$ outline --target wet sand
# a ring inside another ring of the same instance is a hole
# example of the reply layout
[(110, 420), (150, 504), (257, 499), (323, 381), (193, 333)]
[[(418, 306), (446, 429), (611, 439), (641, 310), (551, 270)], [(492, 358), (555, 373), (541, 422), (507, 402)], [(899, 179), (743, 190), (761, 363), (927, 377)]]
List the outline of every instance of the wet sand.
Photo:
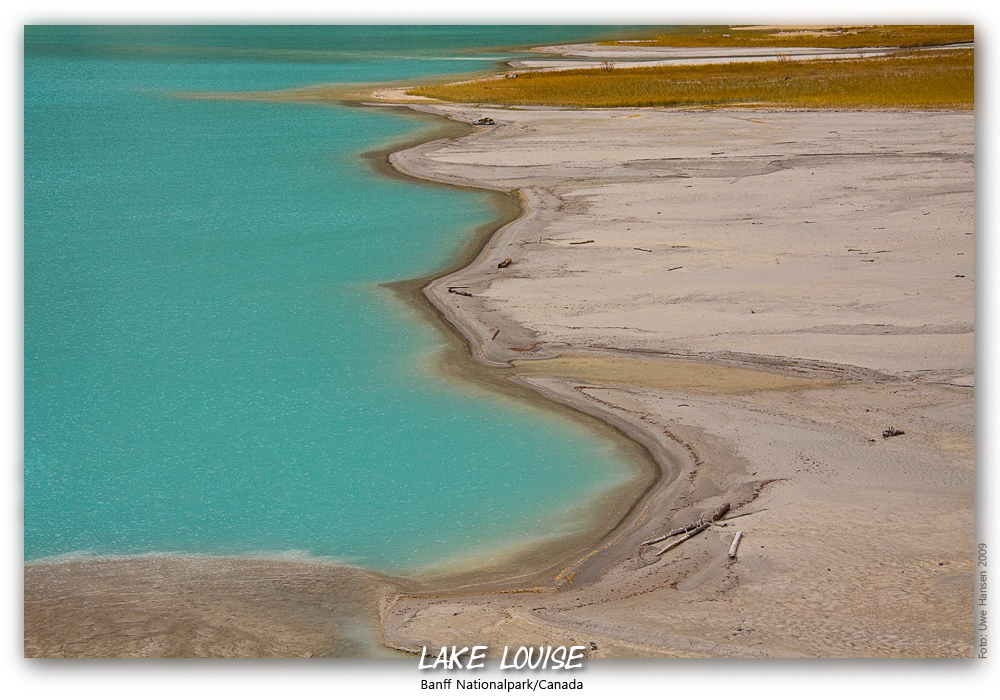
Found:
[[(572, 545), (549, 546), (473, 573), (394, 580), (361, 572), (279, 562), (149, 564), (145, 559), (26, 567), (25, 655), (368, 655), (372, 649), (331, 625), (288, 630), (288, 619), (346, 619), (327, 605), (350, 597), (349, 611), (376, 610), (385, 647), (417, 652), (422, 644), (585, 644), (592, 656), (970, 656), (972, 620), (966, 600), (972, 581), (973, 465), (973, 117), (955, 113), (707, 112), (660, 110), (505, 110), (423, 105), (414, 108), (464, 121), (490, 115), (497, 126), (412, 147), (391, 157), (398, 170), (436, 182), (520, 193), (526, 211), (423, 291), (439, 315), (460, 330), (472, 360), (446, 358), (444, 368), (534, 400), (551, 400), (602, 421), (635, 441), (637, 462), (656, 461), (630, 492), (600, 506), (595, 522), (615, 516)], [(724, 502), (734, 505), (728, 518), (661, 557), (642, 541), (699, 517)], [(156, 620), (179, 618), (200, 611), (185, 631), (158, 628)], [(746, 532), (736, 559), (725, 556), (736, 529)], [(174, 608), (143, 596), (167, 586)], [(167, 641), (185, 635), (208, 639), (202, 646)], [(396, 286), (411, 301), (424, 282)], [(906, 434), (882, 439), (889, 425)], [(140, 641), (153, 628), (160, 642)], [(448, 293), (457, 284), (473, 296)]]
[(300, 657), (391, 656), (395, 652), (382, 645), (376, 624), (379, 600), (399, 587), (398, 581), (362, 570), (315, 561), (171, 556), (145, 556), (129, 558), (85, 559), (25, 566), (25, 657)]

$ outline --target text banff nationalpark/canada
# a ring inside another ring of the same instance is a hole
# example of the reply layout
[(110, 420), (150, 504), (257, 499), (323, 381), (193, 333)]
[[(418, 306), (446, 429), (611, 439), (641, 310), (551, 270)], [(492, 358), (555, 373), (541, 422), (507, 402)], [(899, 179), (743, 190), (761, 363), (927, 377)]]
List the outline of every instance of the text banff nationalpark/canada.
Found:
[[(569, 681), (551, 681), (546, 679), (513, 681), (505, 679), (501, 681), (485, 681), (475, 679), (467, 681), (455, 680), (455, 690), (479, 689), (512, 691), (517, 690), (583, 690), (583, 683), (576, 679)], [(421, 681), (421, 689), (440, 690), (451, 690), (452, 679), (447, 679), (440, 681), (429, 681), (425, 679)]]
[[(558, 647), (547, 646), (531, 647), (520, 646), (511, 656), (509, 648), (505, 645), (499, 669), (532, 669), (553, 670), (582, 668), (584, 646)], [(447, 670), (484, 668), (488, 646), (477, 645), (472, 647), (442, 646), (432, 662), (424, 645), (418, 667), (420, 669), (443, 669)], [(461, 657), (467, 654), (468, 658), (464, 666)]]

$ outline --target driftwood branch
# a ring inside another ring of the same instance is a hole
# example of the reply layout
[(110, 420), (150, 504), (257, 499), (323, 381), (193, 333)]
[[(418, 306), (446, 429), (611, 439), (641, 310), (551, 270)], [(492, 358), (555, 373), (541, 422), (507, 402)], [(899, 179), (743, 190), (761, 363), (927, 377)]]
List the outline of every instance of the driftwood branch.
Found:
[(677, 535), (686, 533), (704, 523), (703, 519), (674, 529), (663, 535), (646, 541), (642, 543), (643, 546), (657, 543)]
[(743, 531), (738, 531), (735, 535), (728, 554), (729, 558), (735, 558), (736, 556), (737, 550), (743, 535)]
[(703, 522), (688, 534), (673, 542), (657, 552), (656, 556), (661, 556), (666, 552), (687, 540), (695, 536), (707, 528), (712, 524), (709, 522)]
[[(674, 529), (663, 535), (643, 542), (641, 546), (651, 545), (660, 542), (676, 535), (691, 533), (691, 536), (700, 532), (723, 517), (731, 509), (731, 504), (726, 502), (714, 510), (711, 514), (704, 516), (699, 520)], [(684, 537), (659, 552), (657, 556), (689, 538)]]
[(731, 520), (756, 514), (762, 512), (768, 511), (768, 508), (761, 508), (761, 509), (754, 511), (743, 513), (726, 518), (727, 522)]

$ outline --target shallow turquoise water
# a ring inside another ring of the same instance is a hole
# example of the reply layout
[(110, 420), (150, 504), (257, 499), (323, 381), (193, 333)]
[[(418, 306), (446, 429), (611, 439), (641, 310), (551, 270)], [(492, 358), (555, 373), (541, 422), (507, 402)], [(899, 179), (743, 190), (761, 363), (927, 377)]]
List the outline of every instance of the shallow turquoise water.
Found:
[(378, 283), (422, 275), (445, 266), (476, 226), (495, 217), (484, 195), (387, 179), (372, 173), (356, 155), (421, 129), (421, 122), (385, 112), (339, 107), (172, 99), (166, 90), (258, 90), (324, 82), (382, 80), (481, 69), (484, 46), (562, 41), (589, 36), (590, 28), (436, 30), (397, 28), (281, 28), (27, 28), (25, 60), (25, 558), (71, 553), (130, 554), (157, 551), (220, 554), (298, 551), (384, 570), (398, 570), (488, 551), (573, 526), (572, 509), (627, 479), (631, 469), (612, 445), (551, 414), (447, 381), (428, 368), (444, 340), (397, 303)]

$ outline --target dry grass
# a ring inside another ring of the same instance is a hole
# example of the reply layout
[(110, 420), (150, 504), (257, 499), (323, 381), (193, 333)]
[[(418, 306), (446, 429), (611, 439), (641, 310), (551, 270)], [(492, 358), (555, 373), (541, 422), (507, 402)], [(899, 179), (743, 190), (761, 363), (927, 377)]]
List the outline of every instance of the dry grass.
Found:
[(599, 69), (520, 73), (515, 79), (503, 77), (411, 89), (408, 93), (453, 102), (504, 105), (545, 105), (575, 107), (731, 106), (738, 105), (801, 108), (858, 109), (869, 108), (923, 108), (972, 109), (974, 104), (974, 59), (973, 50), (955, 50), (874, 58), (806, 61), (777, 61), (687, 66), (663, 66), (609, 70)]
[[(762, 30), (741, 30), (723, 25), (706, 27), (688, 27), (644, 41), (624, 43), (629, 46), (700, 47), (812, 47), (835, 48), (891, 47), (911, 48), (974, 41), (974, 29), (973, 25), (884, 25), (861, 27), (832, 27), (817, 31), (791, 31), (774, 29)], [(622, 42), (602, 42), (606, 45), (614, 45)]]
[(839, 384), (831, 380), (793, 377), (774, 372), (681, 360), (654, 358), (636, 358), (619, 356), (603, 357), (565, 355), (557, 358), (514, 362), (518, 375), (530, 377), (563, 377), (588, 382), (713, 394), (742, 394), (759, 391), (795, 391), (834, 388)]

